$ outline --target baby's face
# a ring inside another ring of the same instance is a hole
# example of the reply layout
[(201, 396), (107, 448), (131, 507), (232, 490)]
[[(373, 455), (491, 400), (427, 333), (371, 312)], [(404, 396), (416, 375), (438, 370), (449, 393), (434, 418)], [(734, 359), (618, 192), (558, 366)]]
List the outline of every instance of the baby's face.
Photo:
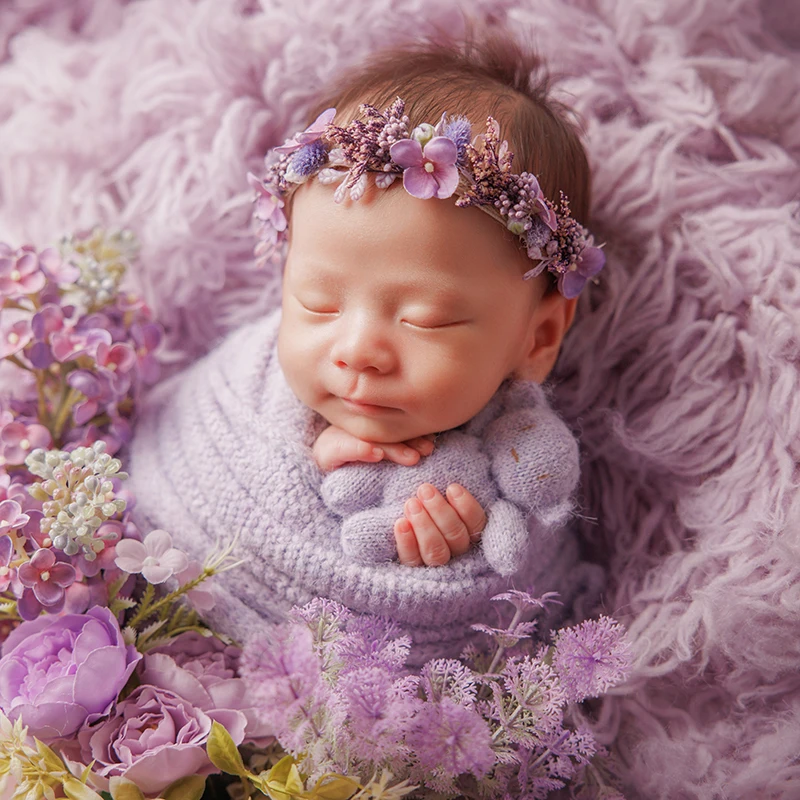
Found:
[(475, 415), (489, 400), (504, 379), (518, 371), (531, 344), (531, 318), (544, 288), (540, 280), (522, 281), (527, 262), (497, 222), (475, 208), (457, 208), (452, 200), (419, 200), (396, 185), (381, 191), (371, 185), (363, 198), (338, 205), (333, 201), (334, 188), (312, 181), (298, 189), (293, 201), (289, 253), (285, 268), (278, 354), (285, 377), (298, 398), (333, 424), (362, 439), (378, 442), (397, 442), (459, 426)]

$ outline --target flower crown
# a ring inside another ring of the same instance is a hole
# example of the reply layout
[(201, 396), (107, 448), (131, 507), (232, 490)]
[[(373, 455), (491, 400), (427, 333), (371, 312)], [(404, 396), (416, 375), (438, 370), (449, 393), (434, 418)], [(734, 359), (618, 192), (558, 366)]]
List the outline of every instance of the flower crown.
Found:
[(267, 174), (262, 180), (248, 173), (248, 180), (257, 191), (254, 214), (258, 224), (259, 245), (255, 250), (261, 261), (271, 259), (286, 240), (288, 222), (283, 210), (285, 200), (294, 189), (315, 175), (322, 184), (337, 183), (335, 202), (342, 202), (348, 194), (356, 202), (366, 190), (368, 173), (374, 173), (377, 188), (388, 188), (401, 174), (405, 191), (419, 199), (458, 197), (456, 205), (462, 207), (476, 206), (499, 221), (523, 241), (528, 257), (539, 262), (522, 276), (528, 280), (546, 269), (558, 278), (558, 290), (567, 298), (577, 297), (586, 282), (602, 270), (606, 257), (587, 230), (571, 216), (568, 198), (561, 192), (558, 207), (544, 196), (536, 176), (528, 172), (511, 173), (513, 155), (506, 141), (500, 141), (499, 123), (488, 116), (486, 133), (472, 137), (472, 125), (465, 117), (444, 115), (436, 126), (424, 123), (409, 131), (409, 118), (404, 113), (405, 102), (399, 98), (383, 112), (366, 103), (359, 107), (365, 119), (357, 119), (342, 127), (332, 124), (337, 110), (329, 107), (309, 126), (266, 155)]

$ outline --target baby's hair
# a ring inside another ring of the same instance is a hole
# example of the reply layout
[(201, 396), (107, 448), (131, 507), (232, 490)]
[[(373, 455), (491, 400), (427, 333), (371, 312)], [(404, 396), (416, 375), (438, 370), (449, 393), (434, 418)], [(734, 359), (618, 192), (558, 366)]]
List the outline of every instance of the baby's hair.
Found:
[(383, 110), (399, 96), (405, 101), (405, 110), (412, 126), (425, 122), (436, 124), (444, 111), (450, 116), (466, 116), (473, 123), (473, 133), (484, 132), (487, 115), (495, 118), (500, 126), (501, 138), (507, 139), (514, 154), (513, 172), (529, 171), (536, 175), (546, 197), (557, 204), (562, 191), (568, 197), (573, 217), (586, 226), (590, 196), (590, 172), (586, 155), (570, 109), (550, 96), (550, 77), (534, 49), (523, 45), (508, 32), (494, 29), (477, 37), (469, 30), (463, 39), (428, 39), (380, 51), (358, 66), (349, 70), (324, 92), (309, 117), (309, 123), (328, 106), (337, 108), (336, 123), (341, 125), (358, 115), (358, 107), (364, 102)]

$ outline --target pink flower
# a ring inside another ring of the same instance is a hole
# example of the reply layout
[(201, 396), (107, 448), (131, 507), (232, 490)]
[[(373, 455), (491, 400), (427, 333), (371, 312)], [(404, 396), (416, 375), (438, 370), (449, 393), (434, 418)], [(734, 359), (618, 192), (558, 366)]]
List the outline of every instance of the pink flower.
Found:
[(40, 267), (39, 259), (34, 251), (29, 248), (23, 248), (15, 252), (4, 243), (0, 243), (0, 296), (14, 298), (23, 295), (39, 293), (46, 283), (46, 277)]
[(587, 282), (602, 270), (606, 260), (604, 252), (600, 248), (589, 245), (582, 250), (573, 268), (559, 275), (558, 282), (558, 289), (564, 297), (569, 298), (577, 297)]
[[(174, 692), (147, 685), (140, 685), (124, 700), (117, 703), (111, 716), (98, 724), (80, 731), (78, 738), (85, 762), (94, 762), (92, 779), (101, 790), (108, 790), (110, 778), (117, 776), (133, 782), (148, 795), (156, 795), (172, 782), (186, 776), (196, 774), (207, 775), (217, 771), (208, 759), (206, 745), (214, 721), (230, 725), (232, 713), (227, 711), (205, 712)], [(242, 743), (242, 730), (241, 726), (230, 731), (236, 743)]]
[(10, 565), (16, 553), (11, 536), (4, 535), (0, 537), (0, 592), (5, 591), (11, 582), (14, 574), (13, 569)]
[(283, 211), (284, 203), (280, 196), (269, 185), (249, 172), (247, 178), (251, 186), (258, 192), (255, 202), (255, 216), (263, 225), (277, 232), (283, 232), (287, 226), (287, 220)]
[(136, 364), (137, 360), (135, 352), (129, 344), (121, 342), (110, 345), (102, 341), (97, 347), (96, 358), (100, 373), (105, 376), (114, 392), (119, 395), (125, 394), (130, 386), (130, 378), (129, 374)]
[(319, 139), (324, 133), (327, 127), (334, 119), (336, 112), (335, 108), (328, 108), (320, 114), (312, 124), (302, 132), (296, 134), (291, 139), (287, 139), (283, 145), (274, 148), (274, 151), (283, 154), (289, 154), (294, 152), (303, 146), (311, 143)]
[(457, 145), (449, 138), (442, 136), (435, 136), (426, 144), (424, 150), (416, 139), (404, 139), (394, 143), (390, 149), (390, 155), (395, 164), (404, 168), (403, 177), (404, 188), (413, 196), (423, 199), (428, 199), (435, 196), (441, 199), (449, 198), (455, 191), (459, 182), (459, 174), (456, 164), (458, 153)]
[(80, 276), (80, 269), (75, 265), (69, 261), (65, 261), (61, 256), (58, 251), (53, 248), (47, 248), (39, 253), (39, 262), (45, 274), (54, 281), (59, 284), (74, 284)]
[(30, 321), (26, 319), (18, 319), (15, 321), (4, 321), (0, 320), (0, 359), (13, 355), (19, 352), (30, 342), (33, 337)]
[(76, 358), (80, 355), (86, 354), (95, 359), (98, 346), (102, 343), (110, 345), (112, 341), (111, 335), (107, 330), (95, 329), (79, 332), (74, 328), (65, 328), (54, 333), (51, 340), (52, 352), (55, 359), (62, 363)]
[(49, 430), (43, 426), (35, 423), (28, 425), (19, 421), (15, 421), (4, 426), (0, 432), (0, 453), (5, 463), (14, 465), (23, 464), (26, 458), (32, 450), (39, 448), (48, 449), (51, 443), (51, 436)]
[(186, 569), (188, 565), (188, 557), (181, 551), (172, 547), (171, 535), (163, 530), (153, 530), (145, 538), (143, 543), (132, 539), (124, 539), (116, 544), (116, 565), (122, 570), (132, 574), (141, 573), (148, 582), (154, 584), (163, 583), (174, 574)]
[(4, 534), (22, 527), (27, 524), (29, 520), (29, 516), (22, 512), (22, 507), (16, 500), (5, 500), (0, 503), (0, 535)]
[(19, 567), (18, 576), (22, 585), (32, 590), (37, 602), (51, 611), (55, 606), (63, 607), (64, 597), (64, 590), (74, 582), (76, 574), (74, 567), (70, 564), (56, 561), (56, 557), (52, 549), (38, 549), (30, 560)]

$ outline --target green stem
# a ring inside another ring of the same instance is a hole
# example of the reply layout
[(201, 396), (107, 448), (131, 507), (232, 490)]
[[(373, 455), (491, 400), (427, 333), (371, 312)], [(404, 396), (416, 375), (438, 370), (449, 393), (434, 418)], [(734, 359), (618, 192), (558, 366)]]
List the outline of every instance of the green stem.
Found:
[(128, 623), (133, 628), (145, 619), (153, 615), (199, 585), (202, 582), (214, 574), (214, 570), (204, 569), (198, 577), (180, 587), (176, 590), (168, 594), (158, 601), (150, 605), (155, 590), (152, 584), (148, 584), (145, 595), (140, 603), (134, 616)]
[(68, 418), (75, 404), (83, 394), (74, 388), (63, 394), (60, 406), (55, 418), (52, 431), (54, 440), (59, 441)]
[(155, 594), (155, 588), (153, 584), (148, 583), (145, 592), (136, 609), (134, 616), (128, 623), (131, 628), (135, 629), (138, 624), (148, 617), (151, 613), (149, 608)]

